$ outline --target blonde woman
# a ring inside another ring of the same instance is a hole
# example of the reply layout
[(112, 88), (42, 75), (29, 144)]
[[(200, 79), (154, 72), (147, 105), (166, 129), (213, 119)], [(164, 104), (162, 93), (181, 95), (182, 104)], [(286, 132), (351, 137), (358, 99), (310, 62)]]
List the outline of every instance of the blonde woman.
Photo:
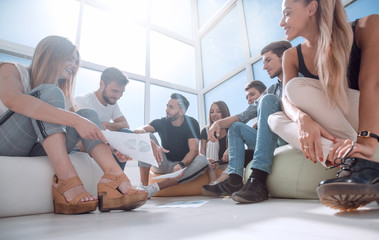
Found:
[(87, 109), (80, 110), (76, 113), (65, 110), (71, 107), (73, 81), (80, 64), (80, 56), (75, 46), (65, 38), (57, 36), (49, 36), (40, 41), (35, 50), (31, 65), (29, 69), (17, 63), (0, 63), (0, 155), (7, 156), (24, 156), (47, 155), (54, 169), (55, 173), (52, 184), (52, 189), (54, 208), (54, 213), (73, 214), (90, 212), (96, 209), (98, 202), (98, 197), (90, 195), (84, 188), (69, 158), (68, 154), (80, 139), (86, 150), (96, 161), (105, 173), (98, 184), (99, 206), (101, 212), (116, 209), (130, 210), (146, 203), (147, 193), (133, 189), (128, 179), (113, 158), (110, 148), (105, 144), (106, 140), (100, 130), (101, 124), (97, 115), (94, 111)]
[(348, 210), (355, 209), (379, 198), (379, 182), (374, 180), (379, 178), (379, 165), (373, 158), (378, 144), (379, 124), (379, 102), (377, 96), (379, 89), (379, 48), (377, 44), (379, 37), (379, 15), (368, 16), (348, 24), (346, 18), (346, 12), (340, 0), (283, 0), (282, 8), (283, 12), (283, 18), (280, 24), (289, 40), (301, 36), (305, 38), (305, 42), (286, 51), (283, 57), (284, 91), (282, 100), (285, 113), (276, 113), (270, 116), (269, 121), (271, 129), (293, 146), (303, 151), (305, 157), (316, 163), (318, 161), (327, 166), (336, 166), (343, 165), (337, 178), (321, 182), (317, 190), (322, 203), (328, 206), (342, 210)]

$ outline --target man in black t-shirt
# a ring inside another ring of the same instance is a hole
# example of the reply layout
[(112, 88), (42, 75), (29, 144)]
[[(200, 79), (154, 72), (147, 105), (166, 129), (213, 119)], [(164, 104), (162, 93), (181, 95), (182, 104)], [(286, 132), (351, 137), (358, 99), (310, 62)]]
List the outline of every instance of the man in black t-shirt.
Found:
[[(166, 117), (154, 120), (148, 125), (134, 131), (136, 133), (144, 133), (148, 132), (153, 133), (157, 132), (161, 139), (162, 147), (157, 145), (153, 146), (155, 156), (159, 164), (159, 168), (151, 167), (155, 173), (164, 174), (173, 172), (186, 168), (177, 178), (170, 178), (158, 183), (148, 185), (148, 178), (151, 165), (139, 161), (141, 180), (142, 185), (139, 187), (145, 189), (149, 194), (149, 198), (160, 190), (194, 179), (202, 173), (208, 166), (208, 161), (204, 155), (199, 155), (199, 140), (200, 130), (198, 122), (193, 118), (184, 114), (188, 108), (189, 102), (185, 97), (177, 93), (173, 93), (168, 103), (166, 110)], [(150, 134), (156, 145), (158, 143), (154, 135)]]

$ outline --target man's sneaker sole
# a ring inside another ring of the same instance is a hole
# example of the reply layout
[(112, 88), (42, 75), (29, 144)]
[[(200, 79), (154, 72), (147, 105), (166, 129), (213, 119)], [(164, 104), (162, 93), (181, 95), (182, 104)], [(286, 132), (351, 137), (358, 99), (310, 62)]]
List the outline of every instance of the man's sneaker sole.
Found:
[(268, 197), (263, 199), (256, 200), (252, 200), (246, 199), (241, 196), (237, 195), (239, 194), (233, 193), (235, 194), (232, 194), (231, 198), (235, 201), (241, 203), (258, 203), (264, 201), (268, 199)]
[(357, 208), (362, 207), (369, 203), (379, 199), (379, 183), (370, 185), (371, 184), (362, 184), (340, 183), (327, 183), (329, 184), (322, 185), (317, 188), (317, 193), (321, 202), (328, 207), (342, 211), (355, 211)]
[(224, 197), (229, 196), (232, 194), (224, 193), (219, 194), (209, 191), (205, 190), (207, 189), (202, 188), (201, 191), (202, 195), (206, 196), (217, 197)]

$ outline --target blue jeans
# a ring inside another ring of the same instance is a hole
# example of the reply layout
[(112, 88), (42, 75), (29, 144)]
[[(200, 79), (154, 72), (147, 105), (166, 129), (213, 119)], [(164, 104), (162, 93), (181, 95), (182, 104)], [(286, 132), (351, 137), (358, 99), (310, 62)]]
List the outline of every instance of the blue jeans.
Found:
[[(46, 154), (41, 144), (47, 136), (60, 132), (64, 132), (66, 135), (66, 146), (67, 152), (70, 152), (81, 139), (84, 147), (88, 153), (91, 153), (94, 147), (102, 142), (99, 140), (93, 140), (82, 139), (75, 128), (36, 120), (9, 110), (0, 117), (0, 156), (45, 156)], [(65, 109), (65, 99), (63, 93), (56, 85), (50, 84), (42, 84), (32, 90), (29, 94), (58, 108)], [(78, 110), (77, 114), (90, 120), (101, 127), (99, 118), (95, 111), (88, 109)]]
[(250, 167), (270, 173), (274, 151), (277, 146), (278, 136), (270, 130), (267, 120), (270, 114), (281, 111), (281, 100), (275, 95), (268, 94), (262, 97), (259, 102), (258, 109), (258, 129), (255, 129), (241, 122), (236, 122), (232, 124), (228, 131), (229, 164), (229, 174), (236, 174), (243, 176), (245, 153), (245, 143), (249, 148), (254, 149), (253, 163)]

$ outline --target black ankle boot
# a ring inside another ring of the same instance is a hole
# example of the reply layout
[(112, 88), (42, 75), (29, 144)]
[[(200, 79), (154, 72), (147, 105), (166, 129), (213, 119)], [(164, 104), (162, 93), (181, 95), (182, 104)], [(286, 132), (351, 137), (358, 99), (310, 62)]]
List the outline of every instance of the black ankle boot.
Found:
[(342, 211), (349, 211), (354, 210), (376, 200), (379, 201), (379, 163), (360, 158), (349, 157), (342, 160), (341, 164), (342, 166), (337, 174), (337, 178), (322, 181), (317, 189), (318, 196), (323, 204), (332, 208), (338, 209)]
[(268, 199), (268, 190), (266, 184), (265, 185), (266, 179), (268, 174), (265, 172), (261, 170), (257, 169), (253, 169), (253, 171), (249, 178), (244, 185), (239, 191), (232, 194), (232, 199), (237, 202), (242, 203), (257, 203)]

